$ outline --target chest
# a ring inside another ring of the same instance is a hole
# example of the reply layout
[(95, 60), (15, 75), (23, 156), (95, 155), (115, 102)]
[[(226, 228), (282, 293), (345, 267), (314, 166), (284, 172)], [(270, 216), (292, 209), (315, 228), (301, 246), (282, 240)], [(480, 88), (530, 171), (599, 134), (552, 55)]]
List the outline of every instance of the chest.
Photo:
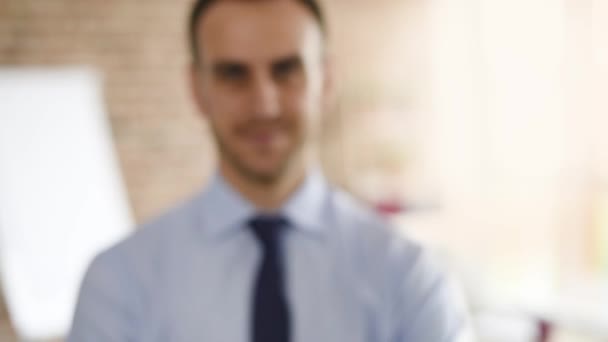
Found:
[[(261, 259), (261, 253), (258, 247), (245, 238), (206, 249), (202, 249), (181, 260), (174, 260), (159, 269), (154, 288), (149, 292), (147, 310), (144, 314), (141, 341), (249, 342), (254, 281)], [(355, 342), (382, 341), (378, 304), (352, 271), (352, 265), (345, 264), (336, 251), (319, 244), (293, 241), (286, 246), (284, 261), (285, 283), (292, 326), (292, 342), (323, 341), (351, 341)]]

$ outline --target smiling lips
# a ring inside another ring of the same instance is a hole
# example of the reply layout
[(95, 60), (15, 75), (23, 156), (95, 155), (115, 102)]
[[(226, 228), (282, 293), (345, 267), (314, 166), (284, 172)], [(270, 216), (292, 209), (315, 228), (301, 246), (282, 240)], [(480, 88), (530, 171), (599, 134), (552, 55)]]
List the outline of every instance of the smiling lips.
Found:
[(270, 145), (278, 139), (280, 135), (280, 131), (277, 129), (254, 129), (245, 133), (245, 137), (249, 142), (254, 144), (257, 146), (266, 146)]

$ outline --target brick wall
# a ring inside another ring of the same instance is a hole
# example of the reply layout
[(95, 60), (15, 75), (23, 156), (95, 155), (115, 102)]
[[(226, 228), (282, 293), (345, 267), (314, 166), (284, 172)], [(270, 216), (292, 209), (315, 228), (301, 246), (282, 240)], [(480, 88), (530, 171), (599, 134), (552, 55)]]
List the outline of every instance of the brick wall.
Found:
[(34, 0), (0, 0), (0, 65), (90, 65), (100, 69), (104, 76), (104, 94), (120, 163), (136, 220), (141, 221), (153, 216), (172, 202), (187, 195), (202, 183), (211, 169), (212, 151), (203, 121), (198, 118), (189, 100), (185, 77), (187, 61), (184, 27), (190, 0), (149, 0), (145, 1), (69, 0), (38, 1)]

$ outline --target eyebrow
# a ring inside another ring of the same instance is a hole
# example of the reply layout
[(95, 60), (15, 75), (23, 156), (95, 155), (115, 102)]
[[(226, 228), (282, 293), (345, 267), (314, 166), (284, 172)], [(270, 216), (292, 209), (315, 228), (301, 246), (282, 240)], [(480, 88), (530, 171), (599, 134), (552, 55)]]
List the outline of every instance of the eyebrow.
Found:
[(291, 55), (284, 57), (276, 59), (272, 64), (273, 69), (282, 67), (295, 65), (300, 66), (304, 63), (303, 62), (301, 56), (294, 54), (295, 55)]
[[(220, 60), (212, 65), (212, 70), (215, 72), (221, 72), (229, 70), (246, 70), (248, 65), (244, 62), (236, 60)], [(302, 65), (303, 63), (301, 56), (294, 54), (275, 59), (271, 64), (272, 69), (293, 65)]]
[(233, 70), (237, 70), (241, 71), (246, 69), (247, 68), (245, 63), (240, 62), (236, 61), (226, 60), (225, 61), (221, 61), (217, 62), (212, 65), (212, 70), (217, 73), (226, 72), (224, 71)]

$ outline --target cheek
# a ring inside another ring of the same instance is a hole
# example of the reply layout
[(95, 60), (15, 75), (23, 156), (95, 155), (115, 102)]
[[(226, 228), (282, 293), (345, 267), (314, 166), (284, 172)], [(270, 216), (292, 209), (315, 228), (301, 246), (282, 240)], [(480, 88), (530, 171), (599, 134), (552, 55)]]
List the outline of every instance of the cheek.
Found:
[(287, 129), (293, 134), (299, 135), (301, 131), (305, 130), (305, 125), (307, 113), (307, 108), (306, 101), (302, 98), (297, 96), (293, 96), (288, 101), (284, 101), (281, 107), (281, 120)]
[(241, 95), (218, 89), (213, 90), (208, 93), (208, 103), (210, 104), (210, 108), (211, 114), (218, 116), (234, 116), (239, 113), (242, 109), (244, 102)]
[(299, 131), (304, 131), (315, 125), (319, 112), (319, 104), (320, 98), (315, 92), (308, 90), (303, 90), (292, 96), (285, 107), (285, 112), (287, 116), (289, 116), (294, 125), (297, 125)]
[(245, 124), (237, 119), (240, 117), (237, 115), (227, 115), (219, 113), (214, 115), (211, 119), (214, 131), (217, 138), (221, 139), (223, 143), (234, 148), (238, 148), (244, 141), (240, 133)]
[(208, 100), (208, 113), (206, 113), (213, 126), (218, 130), (225, 134), (235, 126), (239, 124), (238, 119), (242, 117), (243, 107), (243, 101), (236, 96), (232, 95), (228, 96), (223, 92), (210, 92)]

